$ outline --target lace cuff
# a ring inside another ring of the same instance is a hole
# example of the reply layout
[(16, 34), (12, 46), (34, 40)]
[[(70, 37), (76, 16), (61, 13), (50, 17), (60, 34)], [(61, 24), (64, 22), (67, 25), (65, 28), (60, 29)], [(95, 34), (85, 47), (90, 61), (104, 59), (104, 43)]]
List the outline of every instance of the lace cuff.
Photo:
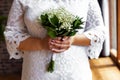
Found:
[(99, 56), (102, 49), (103, 41), (104, 43), (105, 35), (104, 30), (100, 29), (92, 29), (88, 31), (87, 31), (84, 33), (86, 37), (90, 39), (91, 41), (91, 45), (87, 47), (87, 53), (88, 57), (92, 58), (90, 59), (96, 58), (96, 60)]
[(91, 59), (94, 58), (98, 58), (102, 49), (102, 46), (105, 39), (105, 31), (106, 33), (105, 28), (103, 22), (103, 21), (99, 5), (97, 1), (98, 0), (90, 0), (89, 4), (87, 19), (86, 23), (85, 32), (84, 31), (85, 36), (91, 40), (91, 45), (87, 47), (87, 54)]
[(29, 35), (27, 30), (25, 26), (24, 19), (23, 21), (24, 15), (24, 9), (25, 9), (21, 3), (20, 0), (14, 0), (9, 13), (7, 24), (6, 28), (4, 33), (7, 47), (8, 51), (10, 55), (10, 60), (11, 58), (20, 59), (22, 57), (23, 53), (22, 51), (17, 50), (17, 48), (19, 45), (19, 43), (29, 37), (31, 36)]
[(14, 29), (16, 28), (10, 26), (6, 26), (7, 28), (5, 32), (4, 33), (7, 47), (7, 49), (10, 55), (10, 60), (12, 58), (19, 59), (23, 57), (23, 53), (25, 52), (22, 51), (20, 51), (16, 48), (18, 48), (20, 42), (28, 38), (29, 36), (30, 38), (30, 35), (26, 33), (22, 32), (18, 29)]

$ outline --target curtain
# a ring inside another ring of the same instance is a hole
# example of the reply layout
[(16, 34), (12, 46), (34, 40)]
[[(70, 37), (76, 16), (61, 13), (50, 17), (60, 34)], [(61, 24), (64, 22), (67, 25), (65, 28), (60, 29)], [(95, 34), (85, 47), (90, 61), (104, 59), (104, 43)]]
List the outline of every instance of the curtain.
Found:
[(107, 27), (106, 34), (106, 39), (104, 43), (103, 48), (101, 55), (104, 56), (109, 56), (110, 54), (110, 41), (109, 28), (109, 9), (108, 0), (98, 0), (99, 4), (101, 8), (103, 19), (106, 29)]

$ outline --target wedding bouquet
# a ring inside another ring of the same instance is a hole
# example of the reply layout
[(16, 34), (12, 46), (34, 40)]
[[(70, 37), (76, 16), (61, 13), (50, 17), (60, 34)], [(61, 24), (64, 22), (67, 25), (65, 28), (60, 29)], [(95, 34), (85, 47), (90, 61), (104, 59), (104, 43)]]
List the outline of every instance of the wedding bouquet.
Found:
[[(82, 18), (80, 18), (71, 14), (71, 13), (64, 8), (60, 7), (61, 8), (54, 9), (50, 9), (45, 11), (40, 15), (38, 19), (40, 23), (40, 25), (41, 23), (43, 27), (47, 30), (47, 34), (52, 38), (59, 37), (69, 36), (73, 36), (77, 33), (78, 29), (82, 29), (81, 25), (83, 24)], [(57, 54), (53, 54), (47, 70), (49, 71), (47, 72), (53, 72), (54, 70), (54, 63), (55, 55)]]

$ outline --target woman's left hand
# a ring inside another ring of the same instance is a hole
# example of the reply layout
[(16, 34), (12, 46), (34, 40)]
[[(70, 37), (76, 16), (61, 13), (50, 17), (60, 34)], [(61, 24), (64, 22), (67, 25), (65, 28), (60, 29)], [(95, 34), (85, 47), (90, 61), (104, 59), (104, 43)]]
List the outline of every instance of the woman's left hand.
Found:
[(71, 45), (73, 41), (73, 37), (56, 37), (58, 38), (50, 39), (49, 40), (49, 47), (52, 52), (56, 53), (60, 53), (66, 51), (68, 48), (69, 50), (69, 48)]

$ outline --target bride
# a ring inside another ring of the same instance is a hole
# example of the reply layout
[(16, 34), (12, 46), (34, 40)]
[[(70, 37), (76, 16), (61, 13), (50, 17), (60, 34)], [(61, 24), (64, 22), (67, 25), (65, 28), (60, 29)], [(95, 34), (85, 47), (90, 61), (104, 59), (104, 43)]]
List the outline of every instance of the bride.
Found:
[[(8, 51), (10, 55), (10, 58), (18, 59), (23, 58), (22, 79), (23, 80), (92, 80), (92, 75), (89, 63), (89, 59), (98, 58), (101, 51), (103, 42), (104, 42), (105, 36), (105, 29), (102, 18), (101, 13), (97, 0), (14, 0), (11, 9), (9, 13), (8, 20), (5, 32), (4, 31)], [(51, 37), (47, 36), (46, 31), (41, 24), (38, 23), (37, 19), (38, 17), (44, 10), (52, 8), (58, 8), (62, 6), (72, 14), (76, 16), (82, 17), (84, 22), (83, 29), (78, 30), (77, 34), (75, 36), (71, 37), (67, 37), (65, 36), (61, 42), (61, 37), (53, 38), (49, 38)], [(50, 62), (51, 57), (53, 53), (56, 54), (55, 63), (55, 68), (54, 72), (50, 73), (46, 71), (47, 64)]]

